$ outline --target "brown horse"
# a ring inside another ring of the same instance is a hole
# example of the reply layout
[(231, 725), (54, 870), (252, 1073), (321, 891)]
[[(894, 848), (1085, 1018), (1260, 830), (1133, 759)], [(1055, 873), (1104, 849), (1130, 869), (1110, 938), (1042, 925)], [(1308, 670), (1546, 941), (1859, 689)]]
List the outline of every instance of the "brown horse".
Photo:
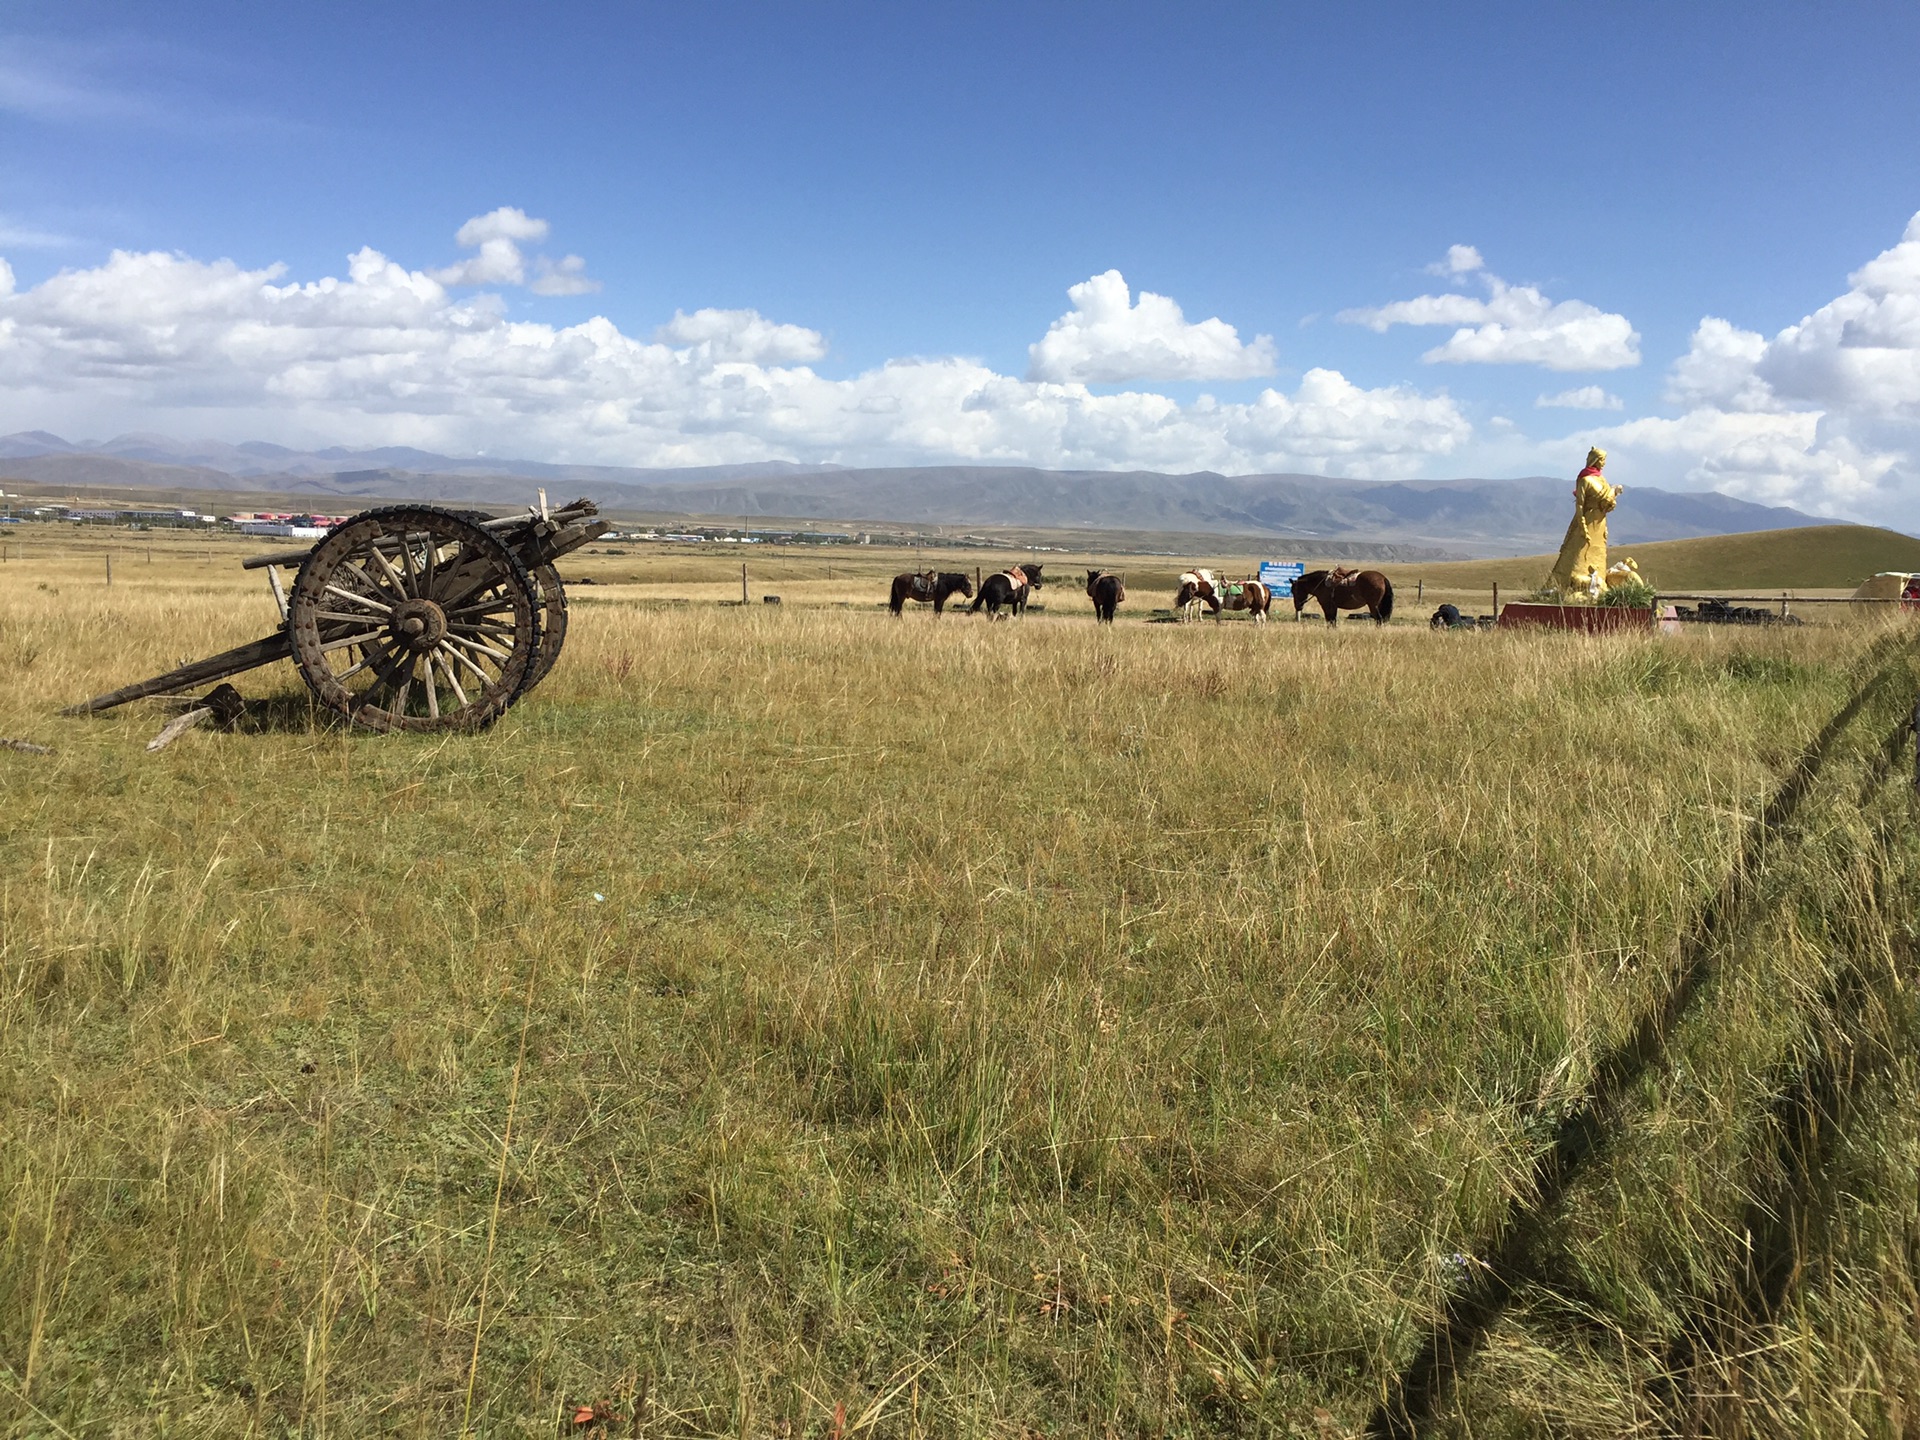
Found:
[(1355, 572), (1346, 569), (1310, 571), (1291, 583), (1296, 617), (1310, 600), (1318, 601), (1329, 624), (1337, 623), (1337, 611), (1367, 609), (1376, 623), (1384, 624), (1391, 616), (1393, 608), (1393, 588), (1386, 575), (1374, 570)]
[(1124, 577), (1112, 572), (1090, 569), (1088, 573), (1086, 592), (1094, 606), (1097, 620), (1108, 623), (1114, 621), (1116, 608), (1125, 598)]
[(956, 593), (971, 599), (974, 592), (971, 580), (962, 572), (905, 572), (893, 578), (889, 606), (891, 612), (897, 617), (902, 615), (905, 602), (909, 600), (932, 604), (936, 615), (943, 613), (945, 603)]

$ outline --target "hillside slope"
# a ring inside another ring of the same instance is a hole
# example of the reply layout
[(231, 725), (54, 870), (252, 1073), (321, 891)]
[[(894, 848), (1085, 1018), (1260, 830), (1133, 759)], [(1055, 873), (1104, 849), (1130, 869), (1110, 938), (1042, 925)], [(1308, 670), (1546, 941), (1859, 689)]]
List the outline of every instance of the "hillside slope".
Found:
[[(1891, 570), (1920, 571), (1920, 539), (1881, 528), (1855, 525), (1829, 525), (1648, 543), (1612, 545), (1613, 558), (1633, 557), (1646, 577), (1663, 591), (1819, 589), (1851, 588), (1874, 573)], [(1520, 590), (1540, 584), (1554, 556), (1543, 554), (1512, 559), (1457, 562), (1422, 567), (1421, 577), (1430, 585), (1460, 587), (1498, 584)]]

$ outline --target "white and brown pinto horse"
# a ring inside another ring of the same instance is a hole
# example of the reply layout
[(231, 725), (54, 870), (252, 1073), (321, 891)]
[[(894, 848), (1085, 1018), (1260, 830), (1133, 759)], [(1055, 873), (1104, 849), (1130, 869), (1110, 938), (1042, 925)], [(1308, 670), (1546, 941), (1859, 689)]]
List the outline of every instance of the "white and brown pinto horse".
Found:
[(1173, 608), (1186, 620), (1198, 619), (1200, 607), (1205, 604), (1211, 613), (1217, 614), (1219, 609), (1216, 583), (1211, 572), (1203, 567), (1180, 574)]
[(1208, 569), (1200, 568), (1181, 574), (1174, 607), (1186, 618), (1196, 618), (1201, 604), (1218, 620), (1224, 610), (1249, 611), (1256, 622), (1263, 622), (1268, 618), (1272, 597), (1271, 588), (1258, 581), (1224, 583), (1216, 579)]

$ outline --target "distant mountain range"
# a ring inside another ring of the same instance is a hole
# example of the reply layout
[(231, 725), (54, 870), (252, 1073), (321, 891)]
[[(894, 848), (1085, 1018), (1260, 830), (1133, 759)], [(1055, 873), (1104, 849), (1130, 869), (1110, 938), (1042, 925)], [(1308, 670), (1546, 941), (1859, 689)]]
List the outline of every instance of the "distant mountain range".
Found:
[[(1385, 482), (1284, 474), (1225, 477), (1211, 473), (1065, 471), (993, 466), (859, 468), (774, 462), (668, 469), (561, 465), (486, 457), (455, 458), (404, 447), (300, 451), (265, 443), (183, 442), (150, 434), (76, 443), (36, 430), (0, 438), (0, 476), (74, 489), (247, 491), (352, 501), (393, 498), (499, 504), (525, 504), (536, 485), (589, 495), (611, 510), (652, 514), (873, 522), (912, 526), (1214, 533), (1311, 541), (1319, 551), (1339, 544), (1418, 545), (1477, 555), (1528, 554), (1556, 548), (1569, 517), (1571, 478), (1467, 479)], [(1638, 543), (1834, 523), (1785, 507), (1762, 506), (1711, 492), (1679, 492), (1631, 485), (1610, 526), (1615, 543)]]

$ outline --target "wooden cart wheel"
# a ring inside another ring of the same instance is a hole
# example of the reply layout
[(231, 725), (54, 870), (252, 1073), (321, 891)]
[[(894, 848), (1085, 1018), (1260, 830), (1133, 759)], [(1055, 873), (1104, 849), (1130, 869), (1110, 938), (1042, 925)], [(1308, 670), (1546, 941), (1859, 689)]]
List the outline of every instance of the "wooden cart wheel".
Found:
[(525, 687), (541, 648), (540, 604), (533, 581), (513, 551), (493, 534), (458, 514), (426, 506), (396, 506), (365, 512), (335, 529), (303, 562), (289, 599), (288, 631), (296, 665), (323, 705), (370, 729), (479, 729), (497, 719)]
[(568, 618), (567, 601), (563, 584), (556, 568), (550, 564), (537, 567), (530, 572), (537, 589), (536, 602), (542, 610), (541, 640), (538, 653), (522, 690), (530, 690), (544, 679), (558, 660), (566, 637)]

